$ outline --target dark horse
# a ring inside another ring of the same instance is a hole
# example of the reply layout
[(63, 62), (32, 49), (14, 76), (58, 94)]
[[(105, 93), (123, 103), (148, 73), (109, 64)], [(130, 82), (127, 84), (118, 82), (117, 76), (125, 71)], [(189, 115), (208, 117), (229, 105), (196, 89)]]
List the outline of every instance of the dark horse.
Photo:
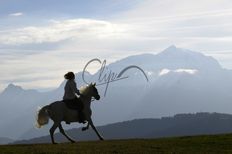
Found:
[[(80, 121), (79, 120), (78, 112), (76, 110), (68, 109), (64, 102), (60, 101), (57, 101), (43, 107), (38, 111), (37, 118), (37, 127), (39, 128), (49, 122), (49, 118), (53, 120), (54, 122), (53, 126), (51, 127), (50, 132), (51, 139), (53, 144), (55, 144), (54, 137), (54, 132), (58, 126), (60, 131), (70, 142), (76, 142), (67, 135), (62, 127), (61, 122), (64, 121), (67, 123), (76, 122)], [(90, 125), (96, 133), (100, 140), (103, 140), (103, 138), (99, 133), (95, 127), (93, 123), (91, 118), (92, 112), (90, 107), (92, 98), (93, 96), (96, 100), (100, 100), (100, 96), (95, 86), (97, 84), (93, 83), (95, 84), (90, 83), (92, 84), (80, 88), (80, 93), (83, 95), (79, 98), (82, 100), (84, 106), (83, 111), (83, 112), (88, 123), (87, 126), (82, 128), (82, 130), (84, 130), (88, 129)]]

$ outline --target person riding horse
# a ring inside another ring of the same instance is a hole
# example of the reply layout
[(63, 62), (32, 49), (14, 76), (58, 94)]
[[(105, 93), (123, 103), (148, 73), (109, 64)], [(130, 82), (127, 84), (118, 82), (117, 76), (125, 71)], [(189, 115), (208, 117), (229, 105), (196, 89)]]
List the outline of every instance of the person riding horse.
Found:
[[(57, 128), (59, 128), (61, 134), (65, 136), (70, 142), (74, 143), (75, 141), (66, 134), (62, 126), (61, 122), (63, 121), (69, 124), (73, 122), (80, 122), (79, 118), (80, 118), (78, 113), (76, 110), (70, 109), (68, 107), (64, 101), (56, 101), (44, 106), (37, 111), (36, 124), (36, 128), (40, 128), (44, 125), (48, 124), (50, 118), (53, 122), (54, 122), (52, 126), (49, 131), (50, 133), (51, 140), (53, 144), (57, 144), (56, 143), (54, 139), (54, 133)], [(100, 100), (100, 96), (96, 87), (96, 83), (90, 83), (89, 85), (83, 86), (80, 88), (80, 92), (83, 96), (80, 98), (83, 103), (83, 114), (84, 112), (85, 119), (88, 123), (87, 126), (82, 128), (83, 131), (87, 130), (90, 126), (91, 126), (97, 135), (100, 140), (105, 140), (94, 125), (91, 116), (92, 116), (91, 103), (91, 99), (93, 98), (96, 100)], [(73, 103), (77, 104), (76, 102)]]
[(77, 87), (75, 80), (75, 74), (73, 72), (69, 72), (64, 75), (65, 80), (66, 78), (67, 80), (67, 81), (64, 88), (64, 93), (63, 100), (67, 106), (67, 107), (78, 110), (79, 116), (79, 122), (81, 123), (85, 123), (85, 116), (83, 112), (83, 103), (80, 98), (77, 97), (76, 94), (80, 96), (82, 96), (81, 95)]

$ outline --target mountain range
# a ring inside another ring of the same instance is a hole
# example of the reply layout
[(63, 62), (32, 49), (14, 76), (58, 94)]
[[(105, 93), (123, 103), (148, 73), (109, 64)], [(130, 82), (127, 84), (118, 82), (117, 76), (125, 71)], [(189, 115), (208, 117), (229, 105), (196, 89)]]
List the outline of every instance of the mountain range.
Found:
[[(128, 78), (109, 83), (105, 96), (106, 85), (99, 85), (97, 88), (101, 96), (101, 100), (92, 102), (93, 120), (96, 125), (104, 125), (128, 120), (146, 118), (159, 118), (165, 116), (172, 116), (179, 113), (212, 112), (231, 113), (232, 105), (231, 101), (232, 99), (232, 71), (227, 69), (222, 68), (220, 64), (213, 58), (190, 50), (178, 48), (174, 46), (171, 46), (157, 54), (143, 54), (130, 56), (106, 65), (106, 69), (102, 73), (108, 75), (113, 73), (117, 74), (126, 67), (135, 65), (141, 68), (146, 74), (148, 78), (148, 83), (140, 70), (132, 68), (124, 73), (123, 76)], [(39, 92), (36, 90), (27, 90), (17, 85), (9, 84), (0, 95), (0, 117), (2, 117), (0, 123), (0, 136), (11, 138), (15, 140), (22, 139), (28, 139), (48, 134), (49, 126), (39, 131), (33, 127), (37, 108), (58, 100), (62, 99), (65, 81), (63, 81), (58, 88), (47, 92)], [(89, 82), (96, 82), (100, 84), (99, 79), (102, 70), (100, 70), (93, 75), (85, 71), (85, 79)], [(86, 84), (82, 78), (82, 72), (76, 73), (76, 81), (79, 87)], [(79, 127), (73, 124), (65, 127), (70, 128)]]

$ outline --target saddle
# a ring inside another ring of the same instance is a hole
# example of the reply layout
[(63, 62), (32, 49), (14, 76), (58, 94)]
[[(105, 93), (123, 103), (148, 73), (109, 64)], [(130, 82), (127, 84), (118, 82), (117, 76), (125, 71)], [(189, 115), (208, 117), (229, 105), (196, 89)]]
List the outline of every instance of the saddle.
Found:
[[(85, 118), (83, 112), (82, 113), (83, 108), (83, 104), (81, 100), (81, 99), (76, 97), (75, 99), (67, 100), (63, 100), (63, 101), (67, 107), (68, 108), (74, 110), (76, 110), (78, 112), (79, 116), (79, 122), (81, 123), (85, 123)], [(70, 124), (70, 122), (66, 121), (67, 124)]]
[(67, 107), (68, 108), (74, 110), (78, 110), (79, 111), (83, 109), (83, 105), (81, 99), (76, 97), (75, 99), (67, 100), (63, 100), (63, 101)]

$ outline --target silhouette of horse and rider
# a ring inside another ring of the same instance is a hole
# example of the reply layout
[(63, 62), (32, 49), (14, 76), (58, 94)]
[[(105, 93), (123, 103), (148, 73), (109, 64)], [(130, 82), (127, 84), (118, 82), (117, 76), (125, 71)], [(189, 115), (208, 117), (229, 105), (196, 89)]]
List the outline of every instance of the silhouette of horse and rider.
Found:
[(52, 143), (55, 144), (54, 137), (54, 132), (58, 127), (60, 131), (70, 142), (76, 142), (66, 134), (61, 124), (62, 121), (65, 121), (67, 125), (73, 122), (86, 123), (87, 121), (87, 126), (82, 128), (83, 131), (88, 129), (90, 124), (93, 129), (101, 141), (103, 138), (97, 130), (94, 125), (91, 117), (92, 113), (90, 105), (91, 107), (92, 98), (99, 100), (100, 96), (96, 87), (96, 83), (92, 83), (86, 86), (82, 87), (78, 90), (75, 80), (75, 75), (73, 72), (69, 72), (64, 75), (64, 77), (67, 81), (65, 86), (64, 88), (65, 92), (64, 93), (63, 100), (61, 101), (57, 101), (43, 107), (38, 111), (37, 116), (37, 127), (39, 128), (49, 122), (49, 117), (54, 122), (53, 126), (50, 129), (50, 134)]

